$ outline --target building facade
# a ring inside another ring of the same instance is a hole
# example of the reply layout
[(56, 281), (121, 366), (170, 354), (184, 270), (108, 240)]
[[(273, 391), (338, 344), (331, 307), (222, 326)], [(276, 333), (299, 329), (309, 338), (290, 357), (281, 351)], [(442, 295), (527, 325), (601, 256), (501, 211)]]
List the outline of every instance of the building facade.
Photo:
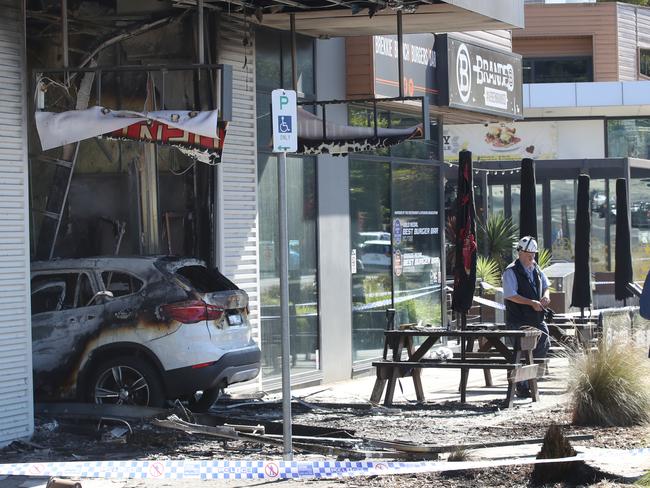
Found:
[[(519, 201), (518, 174), (510, 174), (511, 166), (504, 163), (527, 157), (537, 159), (538, 185), (538, 234), (544, 247), (552, 251), (555, 261), (572, 261), (576, 236), (574, 227), (577, 177), (580, 173), (591, 174), (592, 223), (591, 246), (592, 270), (600, 274), (598, 280), (608, 281), (614, 268), (615, 219), (615, 178), (627, 178), (628, 188), (635, 280), (642, 280), (650, 267), (646, 218), (647, 184), (647, 161), (650, 157), (648, 130), (650, 123), (650, 86), (647, 62), (650, 45), (650, 8), (621, 3), (569, 2), (559, 4), (548, 2), (532, 2), (525, 5), (526, 28), (513, 31), (513, 51), (521, 54), (524, 74), (524, 121), (511, 124), (472, 125), (447, 127), (448, 140), (467, 145), (488, 168), (505, 170), (485, 173), (485, 206), (493, 213), (500, 213), (517, 218)], [(515, 137), (497, 147), (490, 143), (486, 132), (512, 129)], [(453, 145), (448, 145), (446, 157), (453, 160)]]
[[(7, 372), (0, 383), (0, 444), (33, 432), (33, 410), (31, 376), (29, 260), (104, 255), (184, 254), (199, 257), (218, 268), (249, 294), (250, 318), (263, 355), (263, 375), (244, 388), (275, 388), (279, 383), (279, 315), (276, 157), (270, 151), (269, 95), (272, 88), (292, 88), (291, 39), (286, 5), (263, 12), (232, 11), (228, 2), (211, 2), (203, 11), (171, 2), (98, 2), (69, 9), (64, 22), (58, 2), (32, 3), (6, 0), (0, 30), (0, 74), (6, 81), (0, 99), (4, 128), (0, 137), (0, 195), (2, 236), (2, 286), (0, 332), (1, 367)], [(385, 308), (396, 308), (401, 321), (421, 320), (436, 323), (442, 314), (441, 236), (439, 128), (444, 116), (427, 104), (434, 140), (347, 157), (322, 156), (289, 156), (289, 268), (292, 339), (292, 382), (304, 384), (349, 378), (357, 371), (369, 371), (369, 361), (378, 355)], [(111, 110), (148, 111), (166, 109), (199, 111), (219, 108), (222, 74), (220, 64), (232, 68), (231, 113), (218, 164), (204, 164), (165, 144), (153, 144), (108, 137), (84, 139), (67, 155), (73, 166), (52, 164), (52, 158), (62, 159), (71, 148), (42, 150), (33, 115), (36, 110), (78, 110), (96, 105)], [(359, 17), (351, 11), (333, 20), (330, 10), (297, 9), (297, 90), (302, 101), (342, 100), (351, 97), (346, 43), (341, 35), (394, 34), (396, 14), (392, 11)], [(428, 29), (501, 31), (498, 35), (475, 33), (502, 48), (509, 47), (510, 36), (502, 30), (523, 25), (523, 1), (503, 0), (489, 3), (454, 0), (433, 5), (423, 1), (414, 14), (404, 14), (404, 32), (410, 35)], [(367, 102), (328, 107), (327, 120), (341, 125), (366, 126), (374, 114)], [(395, 128), (424, 122), (421, 110), (393, 103), (377, 113), (382, 125)], [(418, 59), (427, 67), (427, 50), (420, 50)], [(52, 233), (51, 216), (56, 216), (58, 235)], [(64, 201), (58, 213), (51, 210), (54, 201)], [(474, 110), (461, 107), (457, 112), (471, 117)], [(47, 32), (61, 32), (53, 43)], [(101, 37), (102, 41), (95, 50), (92, 39)], [(89, 18), (96, 29), (84, 27)], [(118, 27), (115, 19), (129, 23)]]

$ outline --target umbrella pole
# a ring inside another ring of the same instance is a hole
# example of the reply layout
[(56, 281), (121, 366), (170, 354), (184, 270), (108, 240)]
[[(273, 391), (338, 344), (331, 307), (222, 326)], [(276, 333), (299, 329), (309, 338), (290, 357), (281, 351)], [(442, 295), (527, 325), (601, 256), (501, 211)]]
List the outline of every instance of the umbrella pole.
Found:
[[(468, 375), (469, 370), (465, 368), (461, 368), (461, 403), (466, 403), (466, 390)], [(461, 361), (464, 362), (466, 358), (466, 340), (462, 335), (460, 339), (461, 349)], [(462, 331), (466, 330), (467, 311), (463, 311), (461, 314), (461, 329)]]

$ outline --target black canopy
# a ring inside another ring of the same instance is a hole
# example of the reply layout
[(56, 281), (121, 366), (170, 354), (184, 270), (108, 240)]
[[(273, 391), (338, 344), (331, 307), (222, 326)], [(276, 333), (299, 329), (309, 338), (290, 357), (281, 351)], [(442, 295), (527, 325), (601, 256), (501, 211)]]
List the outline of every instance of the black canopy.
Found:
[(616, 231), (615, 254), (615, 296), (616, 300), (624, 300), (633, 296), (631, 292), (627, 288), (627, 284), (633, 281), (633, 273), (630, 243), (630, 222), (628, 216), (628, 209), (626, 180), (623, 178), (616, 179)]
[(529, 158), (522, 159), (521, 172), (520, 205), (520, 219), (519, 223), (520, 237), (531, 236), (537, 240), (537, 220), (536, 195), (535, 165), (533, 160)]
[(591, 212), (589, 189), (590, 185), (590, 177), (587, 175), (579, 175), (576, 208), (575, 233), (575, 251), (574, 258), (575, 270), (572, 294), (571, 306), (578, 307), (582, 309), (591, 307), (592, 299), (591, 283), (590, 250)]
[(476, 280), (476, 272), (477, 250), (475, 212), (473, 189), (472, 155), (470, 151), (463, 150), (459, 154), (456, 225), (455, 230), (455, 253), (454, 286), (452, 301), (452, 309), (457, 312), (466, 312), (471, 308), (473, 299)]

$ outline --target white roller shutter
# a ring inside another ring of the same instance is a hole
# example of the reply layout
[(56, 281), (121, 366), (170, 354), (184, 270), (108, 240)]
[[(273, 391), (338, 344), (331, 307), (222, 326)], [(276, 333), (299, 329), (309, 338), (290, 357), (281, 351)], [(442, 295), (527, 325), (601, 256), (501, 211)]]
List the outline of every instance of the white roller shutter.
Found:
[(244, 45), (244, 36), (248, 34), (248, 27), (240, 20), (224, 16), (220, 22), (218, 46), (219, 62), (233, 66), (233, 119), (228, 126), (221, 162), (218, 171), (218, 234), (220, 267), (225, 274), (250, 295), (250, 314), (255, 341), (260, 342), (259, 322), (259, 279), (257, 197), (256, 99), (255, 94), (255, 66), (254, 51), (251, 41)]
[(30, 314), (29, 295), (29, 235), (28, 186), (26, 121), (24, 19), (21, 0), (0, 0), (0, 115), (0, 447), (16, 439), (30, 436), (33, 432), (33, 409)]

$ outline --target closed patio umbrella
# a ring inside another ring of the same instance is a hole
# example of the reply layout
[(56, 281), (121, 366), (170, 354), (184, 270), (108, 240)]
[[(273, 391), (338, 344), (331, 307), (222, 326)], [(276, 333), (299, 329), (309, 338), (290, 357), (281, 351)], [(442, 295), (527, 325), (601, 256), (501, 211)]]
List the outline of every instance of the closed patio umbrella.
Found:
[[(460, 314), (461, 329), (465, 329), (467, 312), (472, 305), (476, 280), (477, 247), (476, 234), (476, 222), (473, 186), (472, 155), (470, 151), (463, 150), (459, 154), (459, 163), (457, 197), (457, 206), (455, 236), (455, 251), (454, 286), (452, 298), (452, 309)], [(465, 387), (468, 375), (468, 369), (461, 368), (461, 402), (465, 402)], [(461, 338), (461, 360), (465, 360), (465, 353), (466, 341)]]
[(620, 178), (616, 180), (616, 231), (615, 254), (615, 300), (625, 300), (633, 296), (630, 290), (627, 289), (627, 284), (633, 281), (633, 273), (631, 252), (630, 229), (630, 223), (628, 215), (627, 186), (625, 178)]
[[(476, 272), (477, 250), (475, 212), (473, 189), (472, 155), (470, 151), (462, 150), (459, 155), (459, 163), (457, 197), (457, 207), (455, 233), (455, 252), (454, 285), (452, 300), (452, 309), (465, 317), (466, 313), (472, 305), (476, 280)], [(464, 326), (464, 322), (460, 325)]]
[(536, 192), (535, 165), (533, 160), (529, 158), (524, 158), (521, 165), (520, 212), (520, 218), (519, 225), (520, 237), (531, 236), (537, 240), (537, 223)]
[(591, 210), (589, 193), (590, 179), (589, 175), (579, 175), (578, 182), (576, 209), (575, 232), (576, 237), (575, 242), (574, 264), (575, 270), (572, 293), (571, 306), (579, 307), (581, 311), (581, 315), (584, 315), (584, 308), (590, 308), (592, 302), (591, 279), (590, 254)]

